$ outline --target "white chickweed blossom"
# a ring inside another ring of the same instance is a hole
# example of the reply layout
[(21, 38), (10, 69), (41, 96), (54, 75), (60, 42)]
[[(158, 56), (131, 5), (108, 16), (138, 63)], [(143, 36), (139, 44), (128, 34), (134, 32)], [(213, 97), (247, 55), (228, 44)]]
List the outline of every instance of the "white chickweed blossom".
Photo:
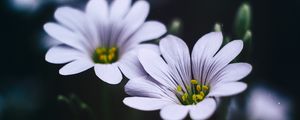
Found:
[(53, 38), (63, 43), (63, 44), (53, 47), (46, 53), (46, 61), (56, 64), (61, 64), (68, 63), (58, 71), (62, 75), (70, 75), (79, 73), (93, 67), (97, 76), (104, 81), (110, 84), (118, 84), (123, 78), (120, 70), (122, 70), (126, 77), (131, 78), (146, 74), (141, 68), (142, 67), (137, 58), (137, 50), (141, 48), (146, 49), (159, 49), (157, 45), (145, 44), (140, 44), (141, 42), (158, 38), (166, 32), (166, 27), (161, 23), (157, 21), (145, 21), (146, 18), (149, 12), (149, 2), (142, 0), (135, 2), (131, 7), (131, 0), (115, 0), (110, 4), (105, 0), (91, 0), (87, 3), (85, 11), (81, 11), (70, 7), (61, 7), (56, 10), (54, 16), (58, 23), (49, 22), (44, 25), (45, 31)]
[(207, 34), (198, 40), (193, 49), (191, 56), (188, 47), (181, 39), (171, 35), (169, 35), (161, 40), (159, 44), (161, 55), (156, 52), (153, 52), (149, 50), (143, 50), (139, 51), (138, 57), (144, 69), (149, 75), (136, 78), (129, 80), (125, 87), (125, 92), (133, 97), (127, 97), (122, 101), (128, 106), (139, 110), (148, 111), (157, 110), (161, 109), (160, 114), (163, 119), (184, 119), (189, 112), (191, 119), (207, 119), (213, 114), (217, 106), (215, 98), (235, 95), (243, 91), (248, 87), (245, 83), (237, 81), (248, 75), (252, 71), (252, 66), (247, 63), (230, 63), (241, 51), (243, 47), (243, 42), (240, 40), (235, 40), (229, 43), (220, 49), (223, 39), (222, 33), (218, 32), (215, 32)]

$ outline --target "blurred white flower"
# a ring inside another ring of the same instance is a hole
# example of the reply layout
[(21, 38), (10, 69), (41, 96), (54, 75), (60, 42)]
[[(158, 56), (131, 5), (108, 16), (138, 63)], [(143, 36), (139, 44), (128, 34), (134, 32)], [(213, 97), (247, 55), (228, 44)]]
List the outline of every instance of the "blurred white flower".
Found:
[(247, 63), (233, 63), (229, 64), (241, 51), (243, 47), (243, 42), (240, 40), (235, 40), (229, 43), (219, 50), (222, 44), (223, 38), (222, 33), (218, 32), (215, 32), (207, 34), (198, 40), (193, 49), (191, 56), (187, 45), (180, 38), (170, 35), (161, 40), (159, 45), (162, 57), (157, 53), (147, 50), (141, 50), (138, 55), (140, 61), (145, 70), (150, 75), (142, 77), (130, 79), (125, 88), (126, 93), (134, 97), (128, 97), (123, 100), (124, 104), (136, 109), (148, 111), (157, 110), (161, 109), (160, 114), (163, 119), (183, 119), (189, 112), (191, 119), (207, 119), (213, 114), (217, 106), (215, 97), (230, 96), (240, 93), (247, 88), (247, 84), (237, 81), (248, 75), (252, 71), (252, 66)]
[(9, 1), (11, 6), (11, 7), (17, 10), (22, 11), (27, 11), (31, 12), (36, 10), (37, 9), (39, 8), (42, 3), (42, 1), (40, 0), (11, 0)]
[(134, 3), (131, 8), (131, 0), (114, 0), (110, 6), (106, 0), (90, 0), (87, 4), (86, 8), (84, 12), (70, 7), (61, 7), (57, 9), (54, 16), (58, 23), (49, 22), (44, 25), (44, 29), (51, 37), (64, 43), (63, 45), (55, 46), (48, 51), (46, 55), (46, 60), (51, 63), (58, 64), (69, 63), (59, 70), (60, 75), (70, 75), (79, 73), (93, 67), (97, 76), (104, 81), (110, 84), (118, 84), (122, 79), (121, 69), (126, 77), (131, 78), (147, 74), (143, 70), (141, 65), (138, 60), (136, 51), (140, 48), (158, 50), (158, 45), (144, 44), (140, 45), (141, 42), (158, 38), (166, 32), (166, 27), (161, 23), (157, 21), (150, 21), (144, 22), (149, 12), (149, 6), (148, 2), (141, 0)]
[(258, 86), (252, 90), (248, 98), (246, 103), (247, 103), (246, 109), (247, 117), (248, 118), (251, 120), (287, 120), (291, 119), (289, 118), (290, 102), (284, 97), (286, 96), (282, 96), (275, 92), (267, 88), (265, 87), (267, 86)]
[(57, 5), (59, 4), (74, 3), (74, 4), (79, 3), (82, 1), (86, 1), (84, 0), (8, 0), (8, 5), (12, 8), (10, 9), (15, 10), (20, 12), (24, 12), (31, 13), (38, 12), (39, 10), (40, 9), (44, 7), (41, 7), (47, 4), (57, 4)]

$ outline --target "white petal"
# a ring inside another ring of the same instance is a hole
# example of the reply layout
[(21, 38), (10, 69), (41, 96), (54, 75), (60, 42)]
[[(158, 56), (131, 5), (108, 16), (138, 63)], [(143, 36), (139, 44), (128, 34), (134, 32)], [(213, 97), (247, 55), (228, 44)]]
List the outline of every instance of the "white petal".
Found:
[(110, 18), (113, 20), (118, 20), (124, 17), (126, 13), (127, 13), (129, 9), (131, 4), (131, 0), (114, 0), (111, 6), (110, 14)]
[(146, 97), (156, 98), (160, 98), (165, 95), (164, 94), (159, 87), (150, 76), (145, 76), (141, 77), (137, 77), (129, 80), (125, 86), (125, 92), (129, 95), (133, 96)]
[[(137, 54), (138, 54), (137, 52), (142, 49), (145, 49), (153, 51), (160, 54), (158, 46), (153, 44), (142, 44), (140, 45), (136, 45), (135, 48), (125, 53), (121, 57), (118, 63), (118, 65), (120, 69), (125, 76), (130, 79), (133, 78), (147, 75), (146, 71), (145, 71), (140, 62), (138, 59)], [(122, 52), (121, 54), (123, 54)]]
[(125, 25), (122, 31), (121, 32), (119, 37), (117, 41), (118, 41), (118, 46), (120, 46), (124, 44), (134, 32), (136, 32), (139, 27), (143, 24), (145, 20), (148, 15), (149, 11), (149, 3), (146, 1), (143, 0), (135, 2), (131, 9), (126, 16), (124, 20)]
[(165, 33), (167, 32), (165, 25), (157, 21), (148, 21), (146, 22), (145, 22), (137, 32), (133, 35), (131, 39), (135, 41), (141, 42), (144, 41), (148, 40), (155, 39), (161, 36)]
[(216, 106), (216, 101), (214, 99), (210, 98), (205, 98), (203, 101), (199, 102), (196, 106), (192, 106), (190, 112), (190, 117), (193, 119), (199, 120), (200, 119), (208, 119), (212, 114), (213, 116), (213, 114), (216, 109), (217, 105)]
[(159, 46), (155, 44), (138, 44), (140, 45), (136, 46), (137, 51), (145, 50), (149, 50), (156, 53), (157, 54), (161, 54), (160, 49), (159, 51)]
[(98, 24), (95, 22), (93, 22), (93, 19), (89, 17), (86, 17), (85, 28), (87, 28), (83, 31), (82, 32), (87, 35), (85, 35), (88, 40), (87, 41), (93, 49), (94, 48), (99, 47), (100, 43), (100, 36), (99, 38), (100, 34), (99, 36), (100, 32), (97, 30), (100, 29), (98, 25), (97, 27)]
[(127, 53), (119, 60), (118, 65), (120, 69), (125, 76), (130, 79), (133, 78), (146, 75), (146, 73), (138, 59), (137, 54), (135, 52), (137, 51), (134, 51)]
[(203, 36), (198, 40), (193, 49), (193, 53), (194, 51), (193, 57), (201, 57), (201, 56), (203, 53), (203, 57), (213, 57), (215, 54), (219, 49), (222, 44), (223, 38), (223, 37), (221, 32), (212, 32)]
[(70, 61), (81, 58), (82, 57), (84, 57), (84, 54), (82, 52), (68, 46), (65, 46), (60, 45), (53, 47), (51, 49), (50, 48), (46, 54), (45, 59), (45, 60), (51, 63), (59, 64), (64, 63), (70, 62)]
[(78, 59), (71, 62), (62, 67), (59, 71), (60, 74), (63, 75), (71, 75), (79, 73), (84, 71), (92, 67), (93, 67), (94, 63), (90, 60), (88, 59), (84, 59), (85, 58), (81, 59)]
[(125, 91), (128, 95), (142, 97), (160, 98), (169, 100), (175, 103), (180, 103), (180, 102), (175, 94), (171, 91), (163, 86), (159, 85), (153, 78), (147, 75), (148, 76), (139, 77), (132, 79), (131, 78), (125, 86)]
[(57, 40), (61, 41), (61, 42), (78, 49), (84, 51), (85, 51), (84, 46), (80, 41), (78, 36), (74, 33), (67, 29), (57, 24), (53, 23), (46, 23), (44, 26), (45, 31), (52, 37)]
[(130, 38), (125, 45), (125, 46), (129, 46), (137, 44), (144, 41), (156, 39), (160, 37), (161, 36), (167, 32), (166, 27), (161, 23), (157, 21), (147, 21), (134, 33), (132, 37), (130, 37)]
[(111, 43), (115, 45), (117, 43), (119, 36), (120, 38), (121, 31), (125, 28), (123, 27), (127, 25), (126, 24), (123, 19), (125, 19), (124, 18), (128, 12), (130, 8), (131, 4), (131, 0), (114, 0), (111, 7), (110, 16), (110, 26), (106, 29), (109, 29), (110, 33), (109, 32), (110, 36), (109, 39), (110, 39), (109, 43)]
[(160, 116), (164, 119), (169, 120), (180, 120), (185, 118), (189, 110), (190, 106), (186, 106), (177, 104), (172, 104), (167, 106), (162, 108), (160, 112)]
[(212, 88), (209, 93), (208, 96), (222, 97), (223, 96), (230, 96), (238, 94), (242, 92), (247, 89), (247, 84), (240, 82), (230, 82), (228, 83), (220, 82), (216, 84), (217, 85), (212, 86)]
[[(83, 18), (85, 17), (84, 13), (76, 9), (69, 7), (59, 7), (55, 12), (54, 16), (56, 20), (69, 28), (73, 30), (84, 29), (83, 22), (84, 22)], [(74, 19), (75, 18), (77, 19)]]
[(148, 2), (143, 0), (141, 0), (134, 3), (134, 4), (126, 16), (125, 19), (126, 22), (134, 23), (134, 21), (142, 20), (143, 21), (145, 20), (149, 13), (149, 11), (150, 7)]
[(213, 70), (217, 71), (221, 69), (231, 62), (238, 54), (239, 56), (239, 54), (243, 48), (243, 42), (240, 40), (235, 40), (233, 41), (232, 41), (227, 44), (214, 56), (214, 60), (216, 61), (216, 66), (215, 64), (216, 68)]
[(158, 98), (165, 99), (171, 101), (175, 103), (180, 103), (180, 102), (175, 94), (167, 88), (158, 84), (153, 78), (148, 75), (140, 77), (138, 77), (134, 78), (129, 80), (125, 86), (125, 92), (129, 95), (139, 97), (145, 97)]
[(96, 21), (100, 22), (102, 21), (106, 21), (108, 17), (109, 10), (107, 1), (105, 0), (90, 0), (87, 4), (86, 9), (86, 14), (87, 12), (88, 16), (90, 16)]
[(175, 89), (177, 85), (170, 75), (170, 69), (164, 61), (160, 56), (160, 55), (152, 51), (148, 50), (140, 50), (138, 54), (138, 57), (140, 61), (146, 72), (158, 82), (169, 88), (171, 88)]
[(222, 33), (220, 32), (213, 32), (209, 33), (200, 38), (195, 45), (192, 52), (192, 67), (194, 78), (200, 80), (204, 80), (208, 74), (208, 70), (210, 65), (211, 65), (211, 60), (215, 54), (219, 49), (222, 43), (223, 39)]
[(189, 49), (184, 41), (177, 37), (172, 35), (168, 35), (168, 36), (162, 39), (159, 44), (160, 49), (163, 57), (167, 63), (173, 71), (172, 72), (173, 75), (179, 84), (182, 86), (189, 84), (189, 81), (192, 79), (191, 68), (190, 56)]
[(118, 65), (121, 70), (126, 77), (131, 79), (132, 78), (138, 77), (146, 75), (146, 71), (145, 73), (144, 69), (138, 59), (137, 55), (139, 50), (142, 49), (146, 49), (155, 51), (159, 51), (159, 50), (157, 45), (147, 44), (144, 44), (140, 45), (136, 45), (135, 48), (126, 51), (122, 50), (120, 51), (121, 57), (118, 63)]
[[(107, 44), (109, 39), (108, 38), (108, 34), (110, 34), (108, 29), (109, 27), (109, 18), (108, 13), (109, 15), (109, 9), (108, 5), (107, 0), (90, 0), (87, 5), (86, 7), (86, 11), (88, 19), (93, 23), (94, 23), (93, 25), (97, 28), (96, 31), (99, 35), (97, 36), (96, 37), (98, 41), (95, 41), (102, 45), (106, 45)], [(91, 25), (90, 28), (92, 28)]]
[(102, 80), (105, 82), (109, 83), (110, 84), (116, 84), (120, 83), (122, 79), (122, 75), (120, 71), (116, 65), (114, 64), (96, 64), (94, 68), (95, 70), (96, 75)]
[(252, 66), (250, 64), (246, 63), (233, 63), (228, 65), (223, 69), (222, 69), (220, 73), (217, 75), (216, 76), (216, 81), (225, 81), (223, 82), (227, 81), (228, 82), (233, 81), (237, 81), (243, 78), (248, 75), (251, 71), (252, 70)]
[(165, 106), (169, 104), (171, 104), (173, 103), (167, 100), (155, 98), (139, 97), (126, 97), (123, 101), (124, 104), (130, 107), (140, 110), (145, 111), (149, 111), (158, 110)]
[(148, 49), (153, 51), (159, 54), (160, 54), (160, 51), (158, 46), (154, 44), (147, 44), (145, 43), (141, 44), (137, 43), (139, 44), (131, 44), (125, 45), (120, 47), (120, 54), (122, 55), (128, 53), (128, 52), (133, 50), (138, 51), (142, 49)]
[[(70, 7), (60, 7), (55, 11), (55, 15), (54, 15), (56, 20), (61, 23), (65, 26), (72, 30), (72, 31), (82, 38), (85, 38), (81, 41), (90, 46), (95, 46), (95, 44), (98, 44), (97, 40), (97, 34), (98, 34), (95, 28), (93, 23), (89, 21), (89, 20), (86, 16), (86, 14), (81, 11), (78, 10)], [(77, 19), (74, 19), (75, 18)]]

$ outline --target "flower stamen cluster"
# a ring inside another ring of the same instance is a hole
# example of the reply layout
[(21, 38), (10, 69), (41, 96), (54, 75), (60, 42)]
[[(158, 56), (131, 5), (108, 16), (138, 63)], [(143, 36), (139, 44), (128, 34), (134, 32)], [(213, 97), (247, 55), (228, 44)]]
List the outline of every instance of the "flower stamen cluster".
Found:
[(191, 86), (187, 85), (186, 87), (186, 91), (182, 89), (183, 88), (179, 85), (177, 86), (176, 95), (179, 99), (182, 104), (185, 105), (189, 105), (196, 104), (202, 101), (208, 93), (209, 91), (209, 87), (200, 83), (196, 80), (192, 79), (194, 80), (189, 81), (191, 82)]
[(93, 55), (94, 61), (96, 63), (100, 63), (105, 64), (112, 63), (118, 60), (118, 48), (116, 47), (107, 48), (105, 47), (100, 47), (96, 48), (96, 49), (94, 53), (94, 57)]

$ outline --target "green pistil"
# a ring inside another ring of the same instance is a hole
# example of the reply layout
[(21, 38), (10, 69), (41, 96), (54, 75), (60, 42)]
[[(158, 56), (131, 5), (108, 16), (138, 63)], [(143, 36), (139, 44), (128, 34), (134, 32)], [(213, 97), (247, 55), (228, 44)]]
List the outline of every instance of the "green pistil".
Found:
[(180, 101), (183, 105), (189, 105), (196, 104), (202, 101), (208, 93), (209, 91), (209, 87), (205, 85), (203, 85), (196, 80), (191, 80), (190, 83), (191, 81), (191, 86), (186, 86), (186, 91), (183, 90), (181, 86), (177, 86), (177, 94), (176, 94)]
[(100, 47), (96, 48), (96, 49), (93, 55), (93, 59), (95, 63), (99, 63), (106, 64), (112, 63), (118, 60), (118, 48), (116, 47), (107, 48), (105, 47)]

